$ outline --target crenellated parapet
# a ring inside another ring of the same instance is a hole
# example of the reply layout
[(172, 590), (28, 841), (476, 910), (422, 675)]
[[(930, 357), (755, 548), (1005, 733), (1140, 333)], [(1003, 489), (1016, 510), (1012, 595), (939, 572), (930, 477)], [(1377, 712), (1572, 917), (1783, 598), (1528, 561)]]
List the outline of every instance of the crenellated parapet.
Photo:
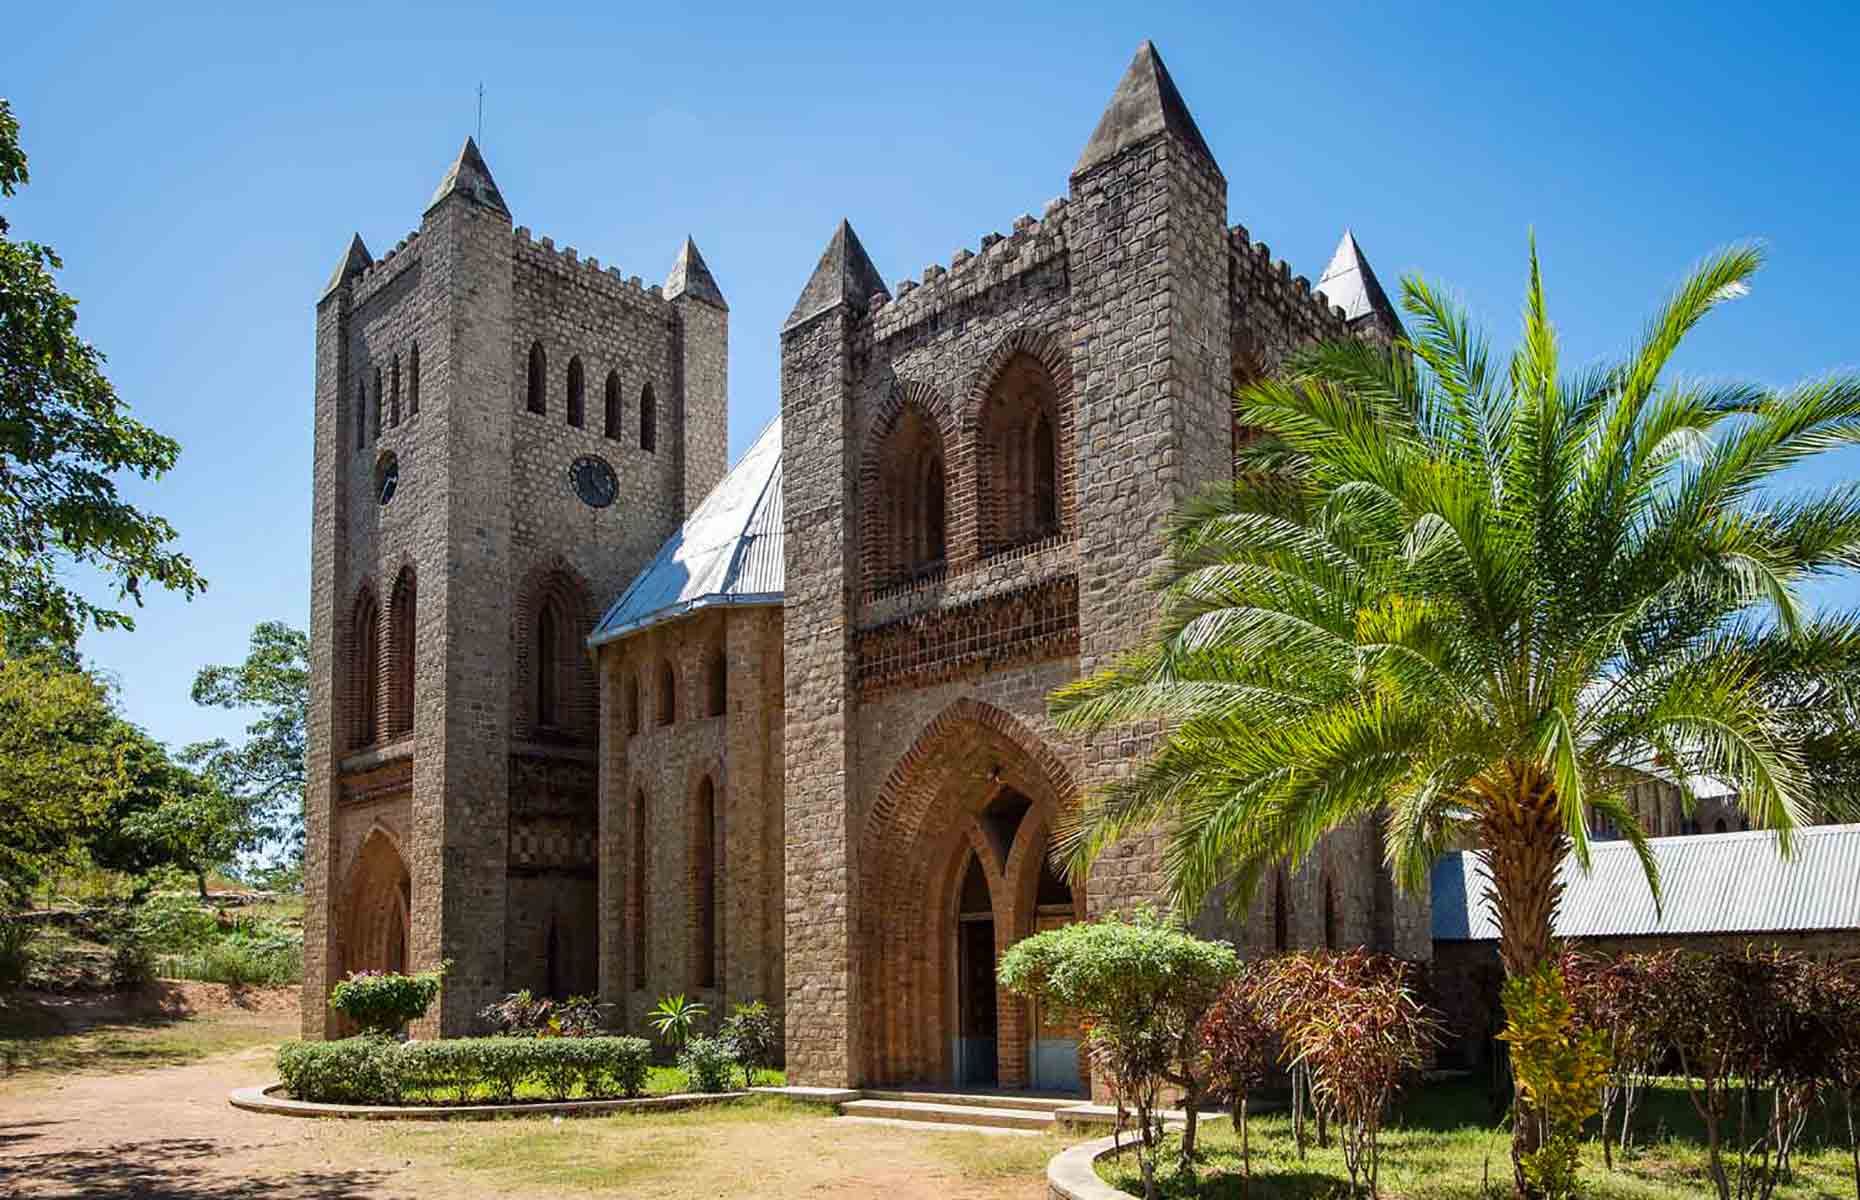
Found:
[(1025, 213), (1013, 222), (1010, 235), (993, 232), (983, 235), (976, 250), (963, 247), (954, 253), (947, 265), (930, 264), (917, 279), (900, 280), (887, 303), (873, 305), (869, 313), (871, 338), (881, 342), (904, 336), (927, 322), (940, 326), (940, 318), (988, 296), (1033, 271), (1063, 263), (1067, 250), (1065, 227), (1066, 199), (1058, 198), (1046, 205), (1042, 220)]

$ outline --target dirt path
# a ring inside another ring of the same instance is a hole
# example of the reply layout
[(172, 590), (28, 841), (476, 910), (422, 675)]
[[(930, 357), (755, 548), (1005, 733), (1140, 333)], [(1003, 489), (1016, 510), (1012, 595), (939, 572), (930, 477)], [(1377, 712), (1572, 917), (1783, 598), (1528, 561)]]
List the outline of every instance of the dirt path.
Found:
[[(1054, 1148), (1043, 1139), (1005, 1139), (847, 1124), (802, 1112), (759, 1114), (740, 1109), (660, 1116), (554, 1121), (544, 1118), (485, 1123), (315, 1121), (248, 1113), (229, 1106), (229, 1090), (271, 1077), (271, 1048), (251, 1045), (185, 1065), (110, 1073), (34, 1074), (0, 1086), (0, 1200), (29, 1197), (156, 1196), (198, 1200), (332, 1200), (353, 1197), (441, 1197), (445, 1200), (585, 1194), (675, 1198), (769, 1195), (920, 1200), (951, 1197), (1036, 1199), (1044, 1194), (1039, 1167)], [(282, 1015), (272, 1015), (284, 1037), (291, 1026)]]

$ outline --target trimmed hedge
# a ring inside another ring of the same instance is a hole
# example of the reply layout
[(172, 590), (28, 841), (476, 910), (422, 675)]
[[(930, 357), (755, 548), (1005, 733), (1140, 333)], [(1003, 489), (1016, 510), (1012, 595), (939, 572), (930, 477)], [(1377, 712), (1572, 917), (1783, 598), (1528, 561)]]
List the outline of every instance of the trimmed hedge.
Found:
[(730, 1089), (734, 1073), (741, 1066), (731, 1044), (721, 1039), (704, 1036), (691, 1038), (679, 1052), (678, 1065), (686, 1073), (689, 1085), (693, 1091), (705, 1093), (720, 1093)]
[(461, 1102), (479, 1098), (508, 1103), (525, 1083), (536, 1082), (552, 1099), (636, 1097), (643, 1092), (650, 1066), (651, 1044), (638, 1037), (547, 1038), (465, 1038), (401, 1043), (377, 1033), (333, 1041), (287, 1043), (278, 1050), (278, 1074), (293, 1097), (304, 1101), (359, 1104), (397, 1104), (409, 1098), (436, 1099), (447, 1093)]

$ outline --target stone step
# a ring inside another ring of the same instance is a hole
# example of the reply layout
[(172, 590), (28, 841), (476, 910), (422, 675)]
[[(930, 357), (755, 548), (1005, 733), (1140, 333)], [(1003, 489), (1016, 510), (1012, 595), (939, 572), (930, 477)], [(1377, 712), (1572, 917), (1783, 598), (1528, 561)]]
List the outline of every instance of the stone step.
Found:
[(976, 1092), (944, 1093), (913, 1089), (863, 1089), (860, 1094), (861, 1099), (892, 1102), (923, 1103), (994, 1108), (1008, 1108), (1051, 1112), (1090, 1102), (1085, 1096), (1056, 1097), (1007, 1092)]
[(840, 1112), (847, 1116), (885, 1119), (944, 1125), (960, 1125), (1015, 1129), (1041, 1130), (1053, 1127), (1054, 1118), (1051, 1110), (928, 1102), (920, 1100), (895, 1100), (863, 1099), (839, 1105)]

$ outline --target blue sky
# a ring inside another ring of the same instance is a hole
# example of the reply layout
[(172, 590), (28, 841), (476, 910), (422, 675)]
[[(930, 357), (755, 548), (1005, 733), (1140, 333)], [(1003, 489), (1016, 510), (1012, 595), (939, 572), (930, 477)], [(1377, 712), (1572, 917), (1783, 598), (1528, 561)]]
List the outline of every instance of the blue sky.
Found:
[[(5, 207), (17, 235), (49, 242), (67, 259), (62, 283), (82, 301), (80, 331), (109, 355), (109, 374), (138, 415), (183, 443), (179, 469), (134, 495), (173, 520), (212, 588), (192, 604), (153, 596), (132, 635), (91, 635), (83, 650), (120, 679), (129, 716), (174, 742), (237, 730), (240, 718), (195, 710), (186, 692), (198, 664), (238, 659), (255, 621), (308, 619), (313, 301), (354, 230), (379, 254), (408, 232), (475, 119), (476, 86), (486, 87), (483, 149), (517, 222), (649, 281), (662, 279), (685, 233), (694, 235), (732, 305), (731, 446), (738, 454), (777, 408), (777, 330), (838, 218), (849, 217), (887, 279), (912, 277), (1054, 198), (1139, 40), (1153, 38), (1229, 178), (1230, 217), (1314, 279), (1348, 225), (1387, 285), (1417, 269), (1454, 287), (1503, 341), (1516, 326), (1527, 229), (1535, 227), (1567, 356), (1584, 361), (1618, 348), (1692, 261), (1722, 243), (1761, 236), (1773, 255), (1752, 296), (1706, 326), (1680, 363), (1687, 373), (1782, 383), (1860, 364), (1850, 295), (1860, 278), (1854, 164), (1860, 160), (1860, 76), (1845, 59), (1857, 22), (1837, 6), (1561, 5), (1546, 9), (1327, 4), (1105, 5), (893, 5), (249, 6), (22, 4), (8, 14), (0, 83), (21, 119), (34, 182)], [(1822, 480), (1853, 471), (1847, 456), (1811, 473)], [(1852, 603), (1845, 582), (1820, 594)]]

